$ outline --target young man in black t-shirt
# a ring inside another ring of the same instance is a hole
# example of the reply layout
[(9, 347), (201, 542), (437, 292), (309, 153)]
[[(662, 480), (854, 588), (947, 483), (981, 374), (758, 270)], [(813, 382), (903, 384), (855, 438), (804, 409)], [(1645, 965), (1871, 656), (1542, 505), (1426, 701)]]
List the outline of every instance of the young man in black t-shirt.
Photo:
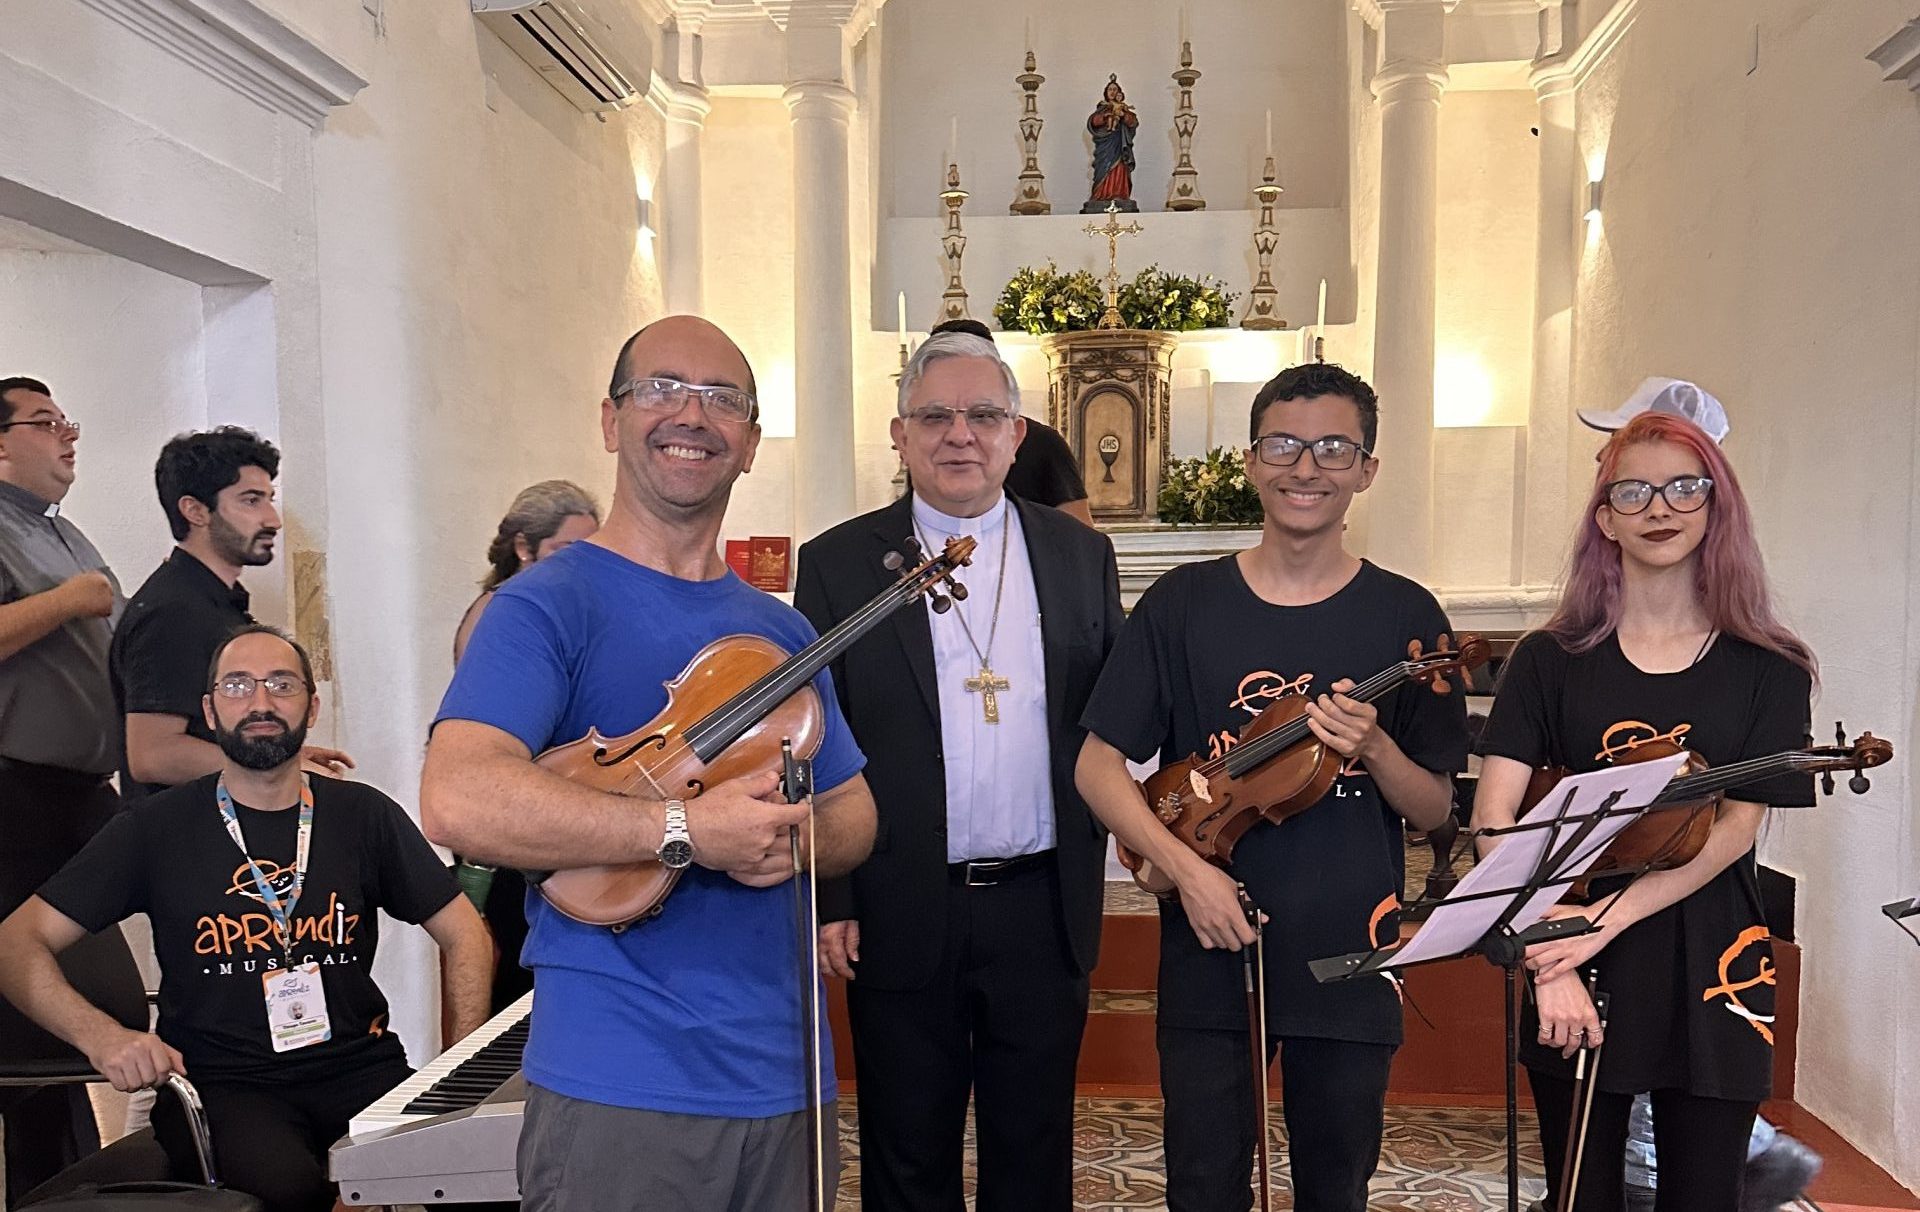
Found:
[[(1361, 1212), (1378, 1156), (1389, 1065), (1402, 1033), (1399, 998), (1384, 978), (1319, 985), (1307, 962), (1395, 940), (1403, 864), (1402, 821), (1420, 830), (1438, 825), (1452, 810), (1450, 774), (1465, 767), (1467, 743), (1462, 695), (1441, 697), (1410, 685), (1371, 705), (1345, 697), (1355, 683), (1406, 657), (1409, 640), (1430, 648), (1451, 628), (1427, 590), (1348, 553), (1341, 538), (1348, 506), (1376, 475), (1377, 400), (1364, 381), (1335, 365), (1313, 364), (1287, 370), (1263, 387), (1253, 403), (1247, 464), (1266, 511), (1261, 543), (1237, 556), (1177, 567), (1141, 596), (1083, 715), (1089, 732), (1076, 779), (1090, 806), (1124, 844), (1144, 857), (1143, 884), (1172, 893), (1162, 903), (1158, 1026), (1169, 1206), (1172, 1212), (1231, 1212), (1248, 1208), (1256, 1117), (1240, 951), (1256, 937), (1236, 897), (1237, 882), (1268, 920), (1263, 940), (1269, 1051), (1279, 1045), (1295, 1209), (1301, 1212)], [(1220, 757), (1261, 710), (1289, 695), (1303, 695), (1313, 735), (1348, 760), (1323, 800), (1278, 826), (1262, 821), (1245, 834), (1224, 872), (1190, 851), (1153, 816), (1125, 762)]]
[[(389, 1026), (387, 1002), (372, 977), (379, 911), (425, 927), (442, 949), (456, 1039), (485, 1021), (492, 946), (475, 910), (400, 806), (370, 786), (303, 774), (300, 747), (318, 711), (305, 651), (272, 629), (253, 624), (216, 650), (202, 710), (225, 759), (221, 771), (164, 791), (119, 815), (0, 927), (0, 995), (78, 1050), (121, 1091), (158, 1086), (176, 1071), (193, 1081), (209, 1116), (219, 1172), (229, 1186), (261, 1197), (270, 1210), (326, 1212), (337, 1194), (326, 1176), (326, 1153), (350, 1118), (409, 1075), (405, 1052)], [(62, 949), (137, 912), (149, 915), (162, 974), (157, 1035), (129, 1030), (92, 1005), (64, 979), (55, 958)], [(162, 1097), (154, 1108), (155, 1131), (181, 1174), (198, 1172), (176, 1100)]]

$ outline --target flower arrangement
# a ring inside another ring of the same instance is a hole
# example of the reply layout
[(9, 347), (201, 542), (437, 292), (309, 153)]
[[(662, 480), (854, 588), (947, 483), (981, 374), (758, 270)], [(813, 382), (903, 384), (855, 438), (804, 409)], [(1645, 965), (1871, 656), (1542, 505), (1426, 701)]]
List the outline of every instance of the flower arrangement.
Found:
[(1088, 270), (1078, 270), (1062, 274), (1051, 259), (1044, 268), (1026, 266), (1017, 271), (1002, 291), (994, 309), (994, 316), (1004, 330), (1024, 331), (1034, 335), (1091, 329), (1096, 326), (1104, 310), (1104, 295), (1099, 282)]
[(1155, 265), (1142, 270), (1118, 289), (1118, 306), (1126, 327), (1170, 331), (1189, 331), (1231, 325), (1231, 304), (1238, 296), (1223, 289), (1224, 284), (1208, 275), (1197, 278), (1163, 272)]
[[(1043, 267), (1023, 266), (1003, 288), (993, 312), (1002, 329), (1024, 331), (1035, 335), (1097, 328), (1106, 307), (1102, 282), (1086, 269), (1062, 273), (1051, 260)], [(1118, 305), (1125, 328), (1186, 331), (1230, 325), (1232, 303), (1238, 297), (1209, 275), (1197, 278), (1162, 272), (1157, 265), (1144, 269), (1118, 288)]]
[(1260, 524), (1265, 518), (1257, 489), (1247, 477), (1243, 453), (1218, 446), (1201, 457), (1169, 459), (1162, 475), (1157, 502), (1159, 520), (1166, 523), (1210, 525), (1235, 524)]

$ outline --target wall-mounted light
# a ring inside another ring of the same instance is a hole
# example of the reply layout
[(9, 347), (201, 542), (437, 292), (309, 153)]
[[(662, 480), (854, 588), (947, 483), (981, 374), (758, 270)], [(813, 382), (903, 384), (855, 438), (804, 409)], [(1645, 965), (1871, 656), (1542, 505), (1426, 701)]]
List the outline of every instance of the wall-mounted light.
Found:
[(637, 213), (638, 233), (642, 240), (651, 241), (657, 236), (657, 230), (655, 224), (653, 200), (648, 197), (642, 196), (637, 199)]
[(1590, 223), (1601, 219), (1602, 207), (1603, 179), (1592, 179), (1587, 183), (1584, 219)]

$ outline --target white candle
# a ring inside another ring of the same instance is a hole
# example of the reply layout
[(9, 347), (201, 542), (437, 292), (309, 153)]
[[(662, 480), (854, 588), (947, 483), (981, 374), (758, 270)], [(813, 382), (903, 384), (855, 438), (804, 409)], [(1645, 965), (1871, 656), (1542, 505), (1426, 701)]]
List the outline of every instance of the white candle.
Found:
[(1183, 48), (1190, 41), (1189, 12), (1189, 5), (1183, 1), (1179, 11), (1179, 37)]
[(906, 347), (908, 343), (907, 328), (907, 303), (904, 291), (899, 291), (897, 299), (897, 323), (899, 334), (899, 343), (902, 348)]
[(951, 119), (948, 164), (957, 164), (957, 130), (958, 124), (957, 115)]
[(1025, 21), (1025, 47), (1027, 52), (1031, 53), (1033, 49), (1032, 28), (1032, 22), (1030, 16)]
[(1267, 108), (1265, 116), (1265, 155), (1270, 158), (1273, 153), (1272, 126), (1271, 108)]
[(1323, 336), (1326, 322), (1327, 280), (1323, 277), (1319, 283), (1316, 328), (1316, 336)]

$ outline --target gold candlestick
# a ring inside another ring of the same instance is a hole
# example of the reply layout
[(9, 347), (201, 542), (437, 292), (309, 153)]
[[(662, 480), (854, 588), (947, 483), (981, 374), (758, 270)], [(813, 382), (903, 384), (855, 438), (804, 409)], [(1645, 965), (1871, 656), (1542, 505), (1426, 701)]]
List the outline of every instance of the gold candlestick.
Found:
[(1205, 209), (1206, 203), (1199, 193), (1197, 170), (1191, 161), (1191, 140), (1198, 121), (1193, 107), (1192, 88), (1202, 74), (1194, 69), (1190, 42), (1183, 41), (1179, 68), (1171, 76), (1179, 86), (1179, 100), (1174, 119), (1174, 127), (1178, 142), (1178, 156), (1176, 165), (1172, 172), (1166, 209), (1176, 211)]
[(1271, 263), (1278, 240), (1274, 217), (1274, 205), (1283, 189), (1277, 182), (1275, 159), (1270, 155), (1265, 159), (1262, 183), (1251, 191), (1260, 203), (1260, 213), (1254, 235), (1254, 243), (1259, 266), (1257, 279), (1249, 294), (1248, 310), (1241, 323), (1242, 328), (1256, 330), (1286, 329), (1288, 325), (1278, 312), (1278, 293), (1272, 280)]

